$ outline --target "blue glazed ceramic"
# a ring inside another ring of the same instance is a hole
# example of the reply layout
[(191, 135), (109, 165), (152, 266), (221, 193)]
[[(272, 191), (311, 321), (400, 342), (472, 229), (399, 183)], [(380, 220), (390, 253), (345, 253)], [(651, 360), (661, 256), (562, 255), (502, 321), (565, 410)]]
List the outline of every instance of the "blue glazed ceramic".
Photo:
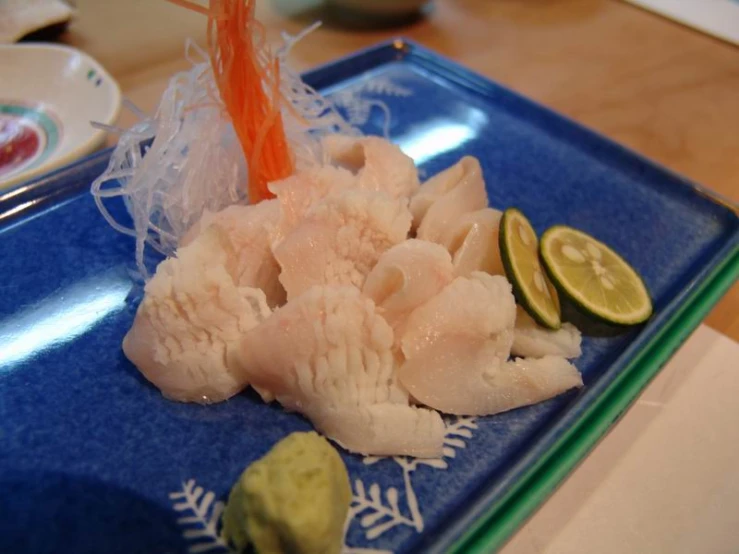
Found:
[[(110, 228), (97, 211), (87, 188), (105, 167), (109, 152), (103, 152), (36, 182), (8, 191), (0, 201), (0, 553), (146, 553), (225, 552), (216, 524), (221, 504), (241, 470), (291, 431), (310, 429), (308, 421), (248, 394), (208, 407), (169, 402), (142, 378), (121, 352), (121, 341), (133, 319), (142, 289), (130, 277), (133, 267), (133, 241)], [(587, 231), (617, 249), (643, 275), (655, 301), (656, 315), (648, 324), (617, 338), (586, 338), (579, 365), (587, 387), (541, 404), (492, 417), (450, 419), (444, 459), (428, 462), (393, 459), (374, 460), (344, 455), (353, 483), (355, 516), (348, 531), (346, 552), (444, 552), (465, 525), (502, 496), (523, 473), (585, 411), (682, 304), (688, 292), (738, 247), (739, 223), (734, 212), (698, 188), (610, 142), (418, 46), (397, 41), (370, 49), (309, 73), (306, 80), (347, 106), (349, 97), (368, 100), (346, 115), (376, 134), (387, 124), (391, 135), (430, 175), (468, 153), (480, 159), (493, 205), (500, 208), (516, 205), (528, 214), (539, 233), (554, 223), (565, 223)], [(386, 101), (394, 115), (388, 123), (372, 101)], [(121, 204), (113, 208), (115, 216), (125, 217)]]

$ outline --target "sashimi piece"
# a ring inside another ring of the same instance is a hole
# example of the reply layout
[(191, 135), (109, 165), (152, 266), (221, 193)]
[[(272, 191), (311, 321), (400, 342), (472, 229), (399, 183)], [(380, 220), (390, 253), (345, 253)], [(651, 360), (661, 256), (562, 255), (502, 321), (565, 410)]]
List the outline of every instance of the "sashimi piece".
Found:
[[(457, 277), (437, 295), (412, 312), (407, 320), (401, 343), (403, 354), (409, 359), (416, 355), (442, 337), (471, 337), (475, 339), (491, 340), (507, 330), (512, 343), (512, 332), (515, 321), (515, 302), (510, 283), (503, 277), (477, 272), (468, 277)], [(503, 358), (508, 358), (510, 345), (502, 346), (500, 354)]]
[(381, 311), (383, 318), (396, 330), (413, 310), (440, 292), (453, 279), (453, 268), (450, 254), (441, 246), (430, 242), (413, 239), (402, 242), (383, 253), (375, 266), (367, 277), (362, 291), (364, 295), (372, 299)]
[(411, 199), (410, 208), (413, 218), (413, 228), (417, 230), (417, 238), (439, 243), (447, 230), (463, 214), (485, 208), (489, 203), (480, 165), (476, 158), (466, 155), (459, 162), (434, 176), (424, 183)]
[(417, 229), (431, 206), (442, 196), (453, 188), (462, 179), (465, 167), (460, 161), (434, 175), (424, 182), (410, 200), (410, 208), (413, 218), (413, 229)]
[(336, 409), (322, 404), (320, 399), (308, 416), (319, 430), (347, 450), (364, 455), (387, 456), (405, 455), (421, 458), (436, 458), (442, 455), (443, 441), (445, 430), (444, 422), (436, 411), (403, 404), (382, 403), (365, 406)]
[(498, 400), (500, 408), (498, 411), (508, 410), (540, 402), (554, 397), (574, 388), (579, 388), (583, 386), (582, 376), (575, 366), (560, 356), (547, 355), (540, 358), (516, 358), (512, 361), (506, 363), (500, 371), (496, 372), (486, 371), (484, 376), (493, 388), (499, 391)]
[(581, 356), (581, 333), (572, 323), (563, 323), (560, 329), (555, 331), (549, 330), (540, 326), (519, 306), (517, 312), (512, 353), (517, 356), (539, 358), (550, 355), (573, 359)]
[(244, 374), (244, 379), (274, 397), (287, 409), (301, 412), (313, 422), (317, 429), (349, 450), (368, 455), (407, 455), (423, 457), (440, 456), (445, 431), (443, 422), (436, 412), (410, 406), (407, 393), (396, 381), (393, 348), (393, 331), (384, 319), (376, 313), (374, 303), (353, 287), (324, 286), (313, 288), (274, 312), (265, 322), (245, 333), (234, 361)]
[(357, 178), (349, 170), (329, 165), (313, 167), (309, 170), (298, 173), (282, 180), (270, 183), (269, 190), (276, 196), (280, 206), (280, 215), (279, 222), (273, 232), (272, 239), (275, 243), (279, 242), (299, 224), (311, 207), (331, 194), (337, 194), (343, 191), (357, 187)]
[(491, 207), (462, 215), (443, 239), (444, 245), (449, 251), (453, 258), (454, 271), (456, 276), (468, 276), (477, 271), (482, 271), (494, 275), (505, 275), (499, 248), (499, 224), (502, 214)]
[(238, 286), (258, 288), (264, 291), (270, 308), (285, 303), (285, 291), (278, 279), (280, 268), (271, 250), (272, 233), (280, 218), (280, 206), (277, 200), (267, 200), (255, 205), (233, 205), (215, 213), (206, 211), (198, 222), (183, 237), (180, 246), (188, 246), (203, 229), (215, 225), (227, 235), (232, 247), (229, 251), (235, 253), (235, 259), (228, 264), (232, 269), (235, 282)]
[(444, 413), (462, 415), (490, 415), (529, 405), (552, 398), (568, 390), (582, 386), (582, 379), (576, 368), (562, 357), (548, 356), (538, 359), (531, 358), (519, 359), (510, 362), (500, 357), (496, 348), (488, 343), (468, 337), (444, 337), (404, 364), (399, 375), (401, 381), (408, 389), (411, 395), (421, 403)]
[(356, 173), (359, 187), (365, 190), (384, 192), (395, 198), (410, 197), (419, 189), (420, 185), (417, 169), (412, 159), (408, 156), (396, 145), (379, 137), (370, 136), (358, 138), (339, 135), (329, 135), (323, 139), (324, 151), (328, 159)]
[(504, 277), (474, 272), (470, 278), (458, 277), (439, 294), (415, 310), (409, 317), (401, 343), (405, 361), (398, 371), (399, 381), (418, 402), (445, 413), (464, 415), (486, 415), (498, 413), (553, 397), (571, 388), (581, 386), (582, 381), (577, 369), (561, 357), (508, 361), (512, 344), (515, 315), (515, 302), (510, 285)]
[(229, 349), (237, 348), (242, 335), (265, 319), (271, 313), (264, 294), (260, 289), (238, 286), (233, 277), (233, 268), (229, 266), (236, 258), (226, 234), (216, 226), (209, 226), (188, 245), (178, 249), (176, 258), (169, 258), (159, 265), (155, 274), (145, 287), (145, 297), (139, 306), (133, 325), (123, 340), (123, 350), (128, 359), (169, 399), (186, 402), (211, 403), (227, 399), (242, 390), (248, 384), (243, 374), (235, 370), (227, 361)]
[(284, 240), (274, 247), (274, 255), (281, 267), (280, 280), (287, 292), (288, 300), (295, 298), (315, 285), (352, 285), (361, 289), (370, 270), (374, 267), (382, 253), (406, 239), (411, 221), (406, 199), (394, 199), (383, 193), (355, 190), (350, 190), (338, 195), (328, 197), (311, 208), (302, 221)]

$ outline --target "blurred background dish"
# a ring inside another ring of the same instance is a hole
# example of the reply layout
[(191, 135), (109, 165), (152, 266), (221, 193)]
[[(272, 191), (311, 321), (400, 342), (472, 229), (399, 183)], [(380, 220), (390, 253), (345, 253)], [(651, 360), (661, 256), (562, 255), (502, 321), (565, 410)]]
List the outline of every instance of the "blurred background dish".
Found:
[(431, 3), (430, 0), (327, 0), (327, 4), (351, 9), (356, 12), (362, 12), (375, 15), (405, 15), (419, 11), (427, 5)]
[(0, 44), (7, 43), (12, 43), (41, 30), (56, 27), (61, 28), (65, 27), (75, 13), (73, 8), (68, 3), (61, 0), (0, 0)]
[(431, 0), (326, 0), (326, 6), (331, 10), (331, 14), (340, 21), (349, 25), (363, 24), (367, 26), (392, 26), (405, 24), (421, 17), (423, 13), (431, 4)]
[(105, 139), (105, 133), (91, 126), (91, 120), (111, 125), (117, 119), (121, 105), (121, 93), (118, 85), (102, 66), (88, 55), (70, 47), (46, 44), (24, 44), (20, 45), (0, 46), (0, 190), (69, 163), (99, 147)]

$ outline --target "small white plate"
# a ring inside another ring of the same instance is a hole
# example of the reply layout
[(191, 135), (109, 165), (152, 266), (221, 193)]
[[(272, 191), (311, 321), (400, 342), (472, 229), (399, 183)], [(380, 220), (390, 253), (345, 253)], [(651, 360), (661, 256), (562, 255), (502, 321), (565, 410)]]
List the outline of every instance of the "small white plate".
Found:
[(91, 126), (91, 120), (113, 125), (121, 109), (121, 93), (117, 83), (98, 62), (78, 50), (65, 46), (46, 44), (18, 45), (0, 46), (0, 189), (32, 178), (69, 163), (97, 148), (105, 140), (105, 133)]

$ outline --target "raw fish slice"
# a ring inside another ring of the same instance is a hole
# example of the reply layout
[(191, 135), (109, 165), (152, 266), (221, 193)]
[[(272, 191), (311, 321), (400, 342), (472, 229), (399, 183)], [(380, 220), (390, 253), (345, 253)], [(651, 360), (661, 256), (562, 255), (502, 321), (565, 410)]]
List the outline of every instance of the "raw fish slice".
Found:
[(384, 251), (406, 239), (411, 221), (406, 199), (394, 199), (383, 193), (351, 190), (338, 195), (330, 196), (310, 209), (301, 223), (284, 240), (274, 247), (274, 255), (281, 267), (280, 280), (287, 292), (288, 300), (295, 298), (315, 285), (352, 285), (361, 289), (368, 274)]
[(243, 334), (266, 318), (270, 313), (264, 293), (258, 289), (238, 286), (232, 277), (233, 269), (227, 266), (237, 258), (227, 237), (217, 226), (209, 226), (189, 244), (179, 249), (176, 258), (169, 258), (159, 265), (155, 274), (146, 286), (144, 298), (139, 307), (133, 325), (123, 340), (123, 351), (147, 379), (160, 389), (165, 397), (182, 402), (212, 403), (227, 399), (241, 390), (248, 384), (243, 374), (235, 370), (227, 361), (228, 349), (237, 348)]
[(413, 216), (413, 228), (418, 230), (417, 237), (439, 243), (445, 233), (458, 218), (466, 213), (482, 209), (489, 205), (480, 165), (475, 157), (465, 156), (456, 164), (434, 176), (421, 186), (411, 200), (410, 209)]
[(563, 323), (561, 329), (554, 331), (546, 329), (538, 325), (522, 308), (518, 306), (512, 351), (515, 356), (540, 358), (548, 355), (552, 355), (567, 358), (578, 358), (581, 354), (581, 333), (572, 323)]
[(538, 360), (507, 361), (512, 346), (515, 304), (510, 285), (504, 277), (474, 272), (470, 278), (458, 277), (439, 294), (415, 310), (408, 319), (406, 329), (401, 341), (405, 362), (397, 372), (400, 382), (418, 402), (442, 412), (461, 415), (490, 415), (544, 400), (582, 384), (579, 372), (563, 358), (549, 357)]
[(442, 196), (456, 186), (463, 177), (465, 169), (465, 165), (471, 165), (470, 163), (462, 164), (462, 159), (460, 161), (436, 174), (423, 183), (410, 202), (410, 208), (413, 218), (413, 229), (417, 229), (420, 225), (429, 208)]
[(582, 379), (576, 368), (562, 357), (549, 356), (539, 359), (520, 359), (510, 362), (499, 356), (498, 348), (488, 342), (470, 337), (457, 337), (445, 336), (405, 363), (400, 370), (399, 378), (418, 402), (445, 413), (461, 415), (490, 415), (543, 401), (556, 396), (570, 389), (582, 386)]
[(483, 271), (492, 275), (505, 275), (500, 253), (498, 240), (499, 224), (502, 213), (491, 208), (486, 208), (461, 216), (444, 239), (444, 245), (453, 257), (453, 265), (456, 276), (469, 276), (476, 271)]
[(280, 217), (280, 206), (276, 200), (269, 200), (252, 205), (233, 205), (215, 213), (206, 211), (196, 225), (188, 231), (181, 241), (181, 246), (189, 245), (203, 229), (215, 225), (227, 235), (236, 258), (229, 262), (234, 280), (238, 286), (259, 288), (265, 292), (269, 306), (274, 307), (285, 303), (285, 291), (278, 279), (280, 268), (271, 250), (271, 234)]
[(540, 358), (517, 358), (504, 364), (500, 371), (496, 372), (487, 371), (484, 376), (493, 388), (499, 390), (500, 411), (533, 404), (552, 398), (574, 388), (579, 388), (583, 386), (582, 376), (575, 366), (560, 356), (547, 355)]
[(315, 404), (316, 408), (309, 416), (314, 425), (325, 434), (347, 450), (365, 455), (387, 456), (404, 455), (423, 458), (434, 458), (440, 456), (443, 444), (444, 424), (438, 413), (432, 410), (406, 405), (384, 403), (348, 409), (336, 409), (323, 406), (318, 398)]
[(319, 166), (270, 184), (268, 189), (276, 196), (280, 206), (280, 215), (279, 222), (273, 233), (272, 240), (276, 243), (280, 241), (298, 225), (312, 206), (331, 194), (335, 194), (357, 187), (357, 179), (352, 173), (345, 169), (328, 165), (326, 166)]
[[(489, 340), (506, 330), (512, 331), (515, 323), (515, 303), (510, 283), (503, 277), (477, 272), (468, 278), (457, 277), (437, 295), (411, 313), (407, 320), (401, 342), (403, 354), (409, 359), (444, 336), (457, 337), (471, 337), (475, 339)], [(505, 360), (508, 356), (509, 352), (503, 349), (500, 354)]]
[(375, 266), (367, 277), (362, 291), (364, 295), (372, 299), (380, 309), (383, 316), (393, 329), (397, 329), (413, 310), (440, 292), (453, 279), (453, 266), (448, 252), (439, 245), (425, 241), (411, 239), (402, 242), (383, 253)]
[(329, 135), (323, 139), (324, 151), (330, 160), (356, 173), (359, 187), (365, 190), (384, 192), (396, 198), (409, 197), (415, 193), (420, 187), (417, 170), (412, 159), (408, 156), (396, 145), (382, 138), (370, 136), (358, 138), (339, 135)]
[(437, 412), (410, 407), (407, 393), (395, 380), (392, 330), (385, 320), (375, 312), (375, 304), (353, 287), (315, 287), (276, 311), (263, 323), (247, 332), (243, 338), (237, 360), (246, 380), (262, 390), (268, 391), (287, 409), (301, 412), (313, 422), (317, 429), (352, 451), (364, 454), (433, 457), (440, 455), (445, 431), (443, 422)]

